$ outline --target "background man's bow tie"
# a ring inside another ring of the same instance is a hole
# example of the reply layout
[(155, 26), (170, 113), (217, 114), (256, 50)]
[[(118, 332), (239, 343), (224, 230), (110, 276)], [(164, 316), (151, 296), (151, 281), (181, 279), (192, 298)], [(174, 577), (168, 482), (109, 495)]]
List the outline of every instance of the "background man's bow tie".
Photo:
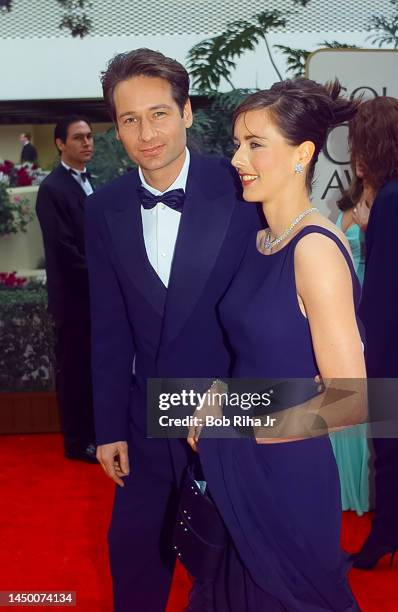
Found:
[(69, 172), (73, 175), (80, 176), (83, 182), (84, 182), (91, 177), (91, 173), (89, 171), (83, 172), (78, 172), (71, 168), (70, 167)]
[(183, 188), (167, 191), (161, 195), (154, 195), (141, 185), (140, 185), (137, 190), (139, 200), (142, 206), (146, 209), (152, 209), (160, 202), (166, 205), (170, 208), (179, 212), (182, 212), (185, 195)]

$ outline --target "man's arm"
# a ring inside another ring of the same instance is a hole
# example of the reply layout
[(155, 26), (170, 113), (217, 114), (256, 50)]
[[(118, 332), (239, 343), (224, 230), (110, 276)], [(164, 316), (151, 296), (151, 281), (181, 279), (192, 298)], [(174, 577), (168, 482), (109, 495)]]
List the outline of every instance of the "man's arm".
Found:
[(114, 481), (123, 486), (120, 476), (127, 475), (129, 470), (127, 448), (128, 414), (133, 362), (135, 351), (134, 342), (123, 296), (104, 238), (101, 234), (99, 216), (103, 212), (96, 210), (97, 202), (95, 196), (87, 200), (85, 225), (86, 235), (86, 253), (89, 276), (91, 319), (92, 351), (92, 373), (96, 435), (98, 447), (97, 457), (105, 471)]
[(62, 193), (43, 183), (40, 187), (37, 198), (36, 210), (42, 231), (46, 250), (46, 256), (51, 258), (51, 254), (57, 254), (57, 258), (64, 271), (82, 276), (87, 282), (87, 268), (84, 254), (80, 252), (76, 244), (75, 238), (71, 226), (71, 220), (68, 215), (67, 204)]

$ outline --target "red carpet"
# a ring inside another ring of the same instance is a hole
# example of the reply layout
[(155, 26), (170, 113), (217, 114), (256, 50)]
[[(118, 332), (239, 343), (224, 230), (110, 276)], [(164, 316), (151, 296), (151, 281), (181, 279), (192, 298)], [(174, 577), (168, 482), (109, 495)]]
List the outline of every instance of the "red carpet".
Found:
[[(113, 485), (105, 476), (100, 467), (63, 459), (61, 435), (0, 436), (0, 591), (10, 590), (39, 591), (72, 590), (77, 592), (77, 611), (82, 612), (112, 612), (111, 589), (106, 547), (106, 534), (112, 505)], [(352, 571), (349, 578), (363, 612), (398, 612), (398, 571), (389, 567), (385, 558), (376, 570), (369, 572)], [(370, 525), (369, 517), (358, 518), (354, 513), (344, 513), (343, 528), (343, 546), (350, 551), (357, 549), (365, 537)], [(177, 567), (167, 612), (180, 612), (184, 609), (189, 582), (182, 567)]]

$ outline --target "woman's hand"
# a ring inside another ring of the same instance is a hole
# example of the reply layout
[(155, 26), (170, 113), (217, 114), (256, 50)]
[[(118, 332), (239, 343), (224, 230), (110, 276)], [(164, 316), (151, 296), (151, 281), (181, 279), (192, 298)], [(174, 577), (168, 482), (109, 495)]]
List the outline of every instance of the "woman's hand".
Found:
[(368, 223), (370, 212), (370, 207), (368, 201), (364, 198), (362, 198), (353, 209), (352, 214), (353, 221), (359, 226), (362, 231), (366, 231)]
[(198, 452), (198, 441), (202, 430), (203, 424), (203, 419), (202, 410), (196, 410), (193, 415), (194, 421), (198, 425), (192, 425), (189, 429), (187, 440), (188, 443), (194, 452)]
[(207, 392), (206, 397), (206, 401), (201, 408), (197, 408), (193, 415), (193, 420), (194, 424), (189, 428), (187, 440), (188, 443), (194, 452), (198, 452), (198, 442), (207, 416), (212, 416), (219, 419), (222, 415), (222, 408), (223, 398), (228, 391), (228, 385), (221, 380), (216, 379)]

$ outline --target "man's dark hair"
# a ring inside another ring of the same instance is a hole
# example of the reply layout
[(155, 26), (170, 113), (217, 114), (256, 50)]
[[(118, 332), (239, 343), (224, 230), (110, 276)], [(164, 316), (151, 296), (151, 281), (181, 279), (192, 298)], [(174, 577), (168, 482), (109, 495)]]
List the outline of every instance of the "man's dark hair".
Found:
[(128, 52), (116, 55), (108, 64), (106, 71), (102, 72), (101, 77), (104, 98), (114, 122), (117, 123), (116, 110), (114, 102), (114, 91), (117, 84), (136, 76), (144, 76), (157, 78), (161, 78), (169, 82), (172, 90), (172, 95), (182, 114), (184, 106), (188, 99), (189, 93), (189, 75), (183, 66), (177, 61), (163, 55), (162, 53), (145, 48), (142, 48)]
[(58, 139), (65, 143), (67, 138), (68, 129), (71, 124), (78, 122), (84, 122), (88, 124), (91, 129), (91, 124), (89, 120), (85, 117), (81, 115), (75, 115), (71, 115), (67, 117), (60, 120), (56, 125), (54, 131), (54, 142)]

